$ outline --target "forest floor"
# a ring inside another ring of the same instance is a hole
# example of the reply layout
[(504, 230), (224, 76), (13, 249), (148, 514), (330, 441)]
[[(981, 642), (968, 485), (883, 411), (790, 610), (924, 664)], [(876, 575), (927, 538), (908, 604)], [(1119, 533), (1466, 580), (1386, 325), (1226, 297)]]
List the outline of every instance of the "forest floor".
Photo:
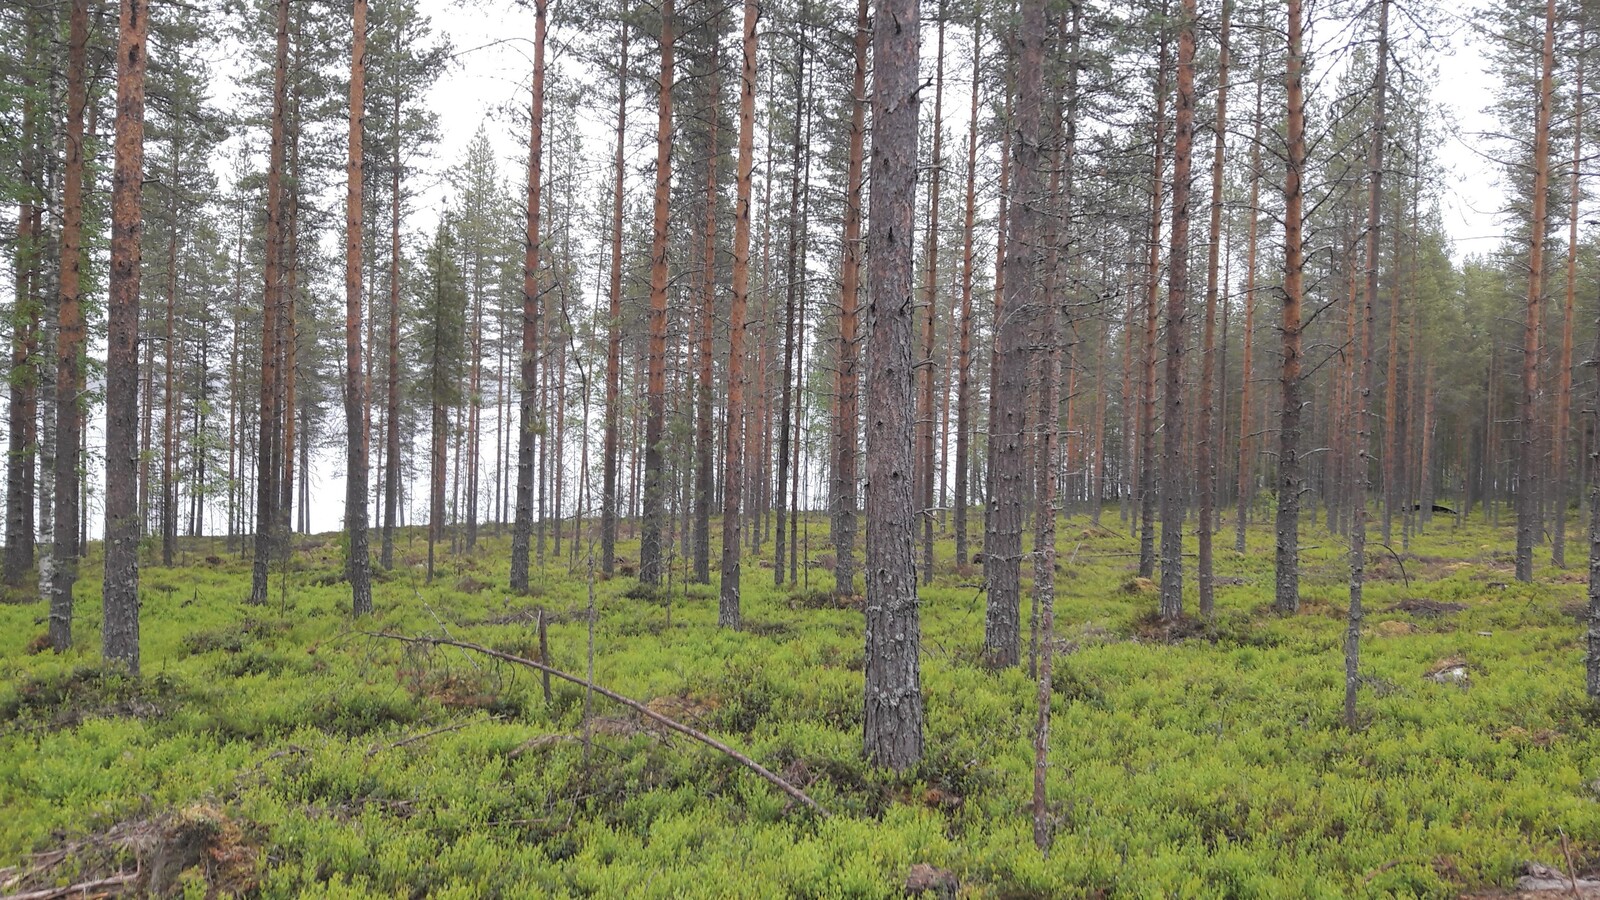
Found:
[(432, 586), (422, 583), (423, 538), (404, 533), (396, 570), (376, 584), (376, 615), (352, 626), (337, 536), (297, 537), (293, 570), (274, 575), (271, 603), (247, 607), (249, 564), (216, 540), (183, 542), (183, 566), (143, 568), (143, 682), (99, 671), (99, 545), (84, 568), (72, 652), (43, 653), (44, 606), (0, 603), (0, 894), (76, 884), (197, 896), (706, 896), (889, 897), (903, 894), (913, 865), (945, 870), (964, 896), (1221, 897), (1460, 896), (1511, 887), (1525, 861), (1586, 873), (1600, 863), (1600, 720), (1582, 697), (1582, 542), (1561, 571), (1541, 552), (1536, 585), (1512, 580), (1512, 531), (1438, 517), (1400, 563), (1379, 548), (1370, 575), (1359, 731), (1340, 725), (1347, 570), (1341, 538), (1305, 525), (1303, 608), (1295, 617), (1272, 614), (1271, 533), (1253, 527), (1247, 554), (1233, 552), (1231, 526), (1218, 537), (1218, 617), (1173, 628), (1155, 622), (1153, 585), (1134, 579), (1137, 546), (1109, 509), (1101, 530), (1076, 517), (1062, 526), (1050, 795), (1055, 848), (1044, 857), (1032, 845), (1030, 811), (1035, 686), (1022, 669), (993, 675), (978, 666), (984, 611), (979, 572), (957, 572), (946, 539), (933, 583), (922, 591), (926, 761), (904, 777), (872, 770), (861, 761), (863, 620), (859, 602), (834, 602), (825, 523), (810, 520), (805, 584), (774, 588), (770, 564), (746, 558), (743, 632), (718, 630), (713, 588), (683, 584), (680, 558), (669, 602), (641, 597), (630, 577), (596, 583), (595, 681), (714, 735), (800, 786), (832, 814), (823, 820), (729, 759), (597, 697), (586, 749), (583, 690), (558, 681), (548, 702), (534, 673), (452, 647), (421, 649), (352, 630), (446, 636), (537, 657), (536, 610), (546, 610), (552, 664), (580, 675), (587, 665), (587, 570), (553, 554), (525, 598), (506, 592), (507, 538), (489, 533), (472, 555), (446, 559)]

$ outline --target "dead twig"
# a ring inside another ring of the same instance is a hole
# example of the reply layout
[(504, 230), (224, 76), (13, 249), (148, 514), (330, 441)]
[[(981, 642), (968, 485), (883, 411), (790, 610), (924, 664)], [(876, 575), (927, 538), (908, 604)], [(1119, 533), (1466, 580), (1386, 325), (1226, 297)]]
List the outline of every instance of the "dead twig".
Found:
[(1558, 829), (1558, 833), (1561, 839), (1561, 844), (1566, 863), (1567, 873), (1571, 888), (1573, 898), (1582, 898), (1577, 882), (1576, 869), (1567, 837), (1563, 829)]
[(1409, 577), (1405, 569), (1403, 561), (1399, 555), (1386, 543), (1379, 542), (1379, 546), (1382, 546), (1396, 561), (1400, 569), (1405, 585), (1409, 590), (1410, 585)]
[(448, 646), (471, 651), (539, 671), (593, 691), (675, 731), (719, 751), (767, 781), (822, 817), (828, 817), (828, 812), (800, 789), (748, 757), (709, 735), (655, 712), (644, 704), (610, 690), (593, 682), (541, 663), (474, 643), (445, 638), (407, 636), (384, 632), (362, 632), (371, 637), (396, 641), (411, 645)]
[(375, 745), (366, 752), (366, 758), (370, 758), (385, 750), (396, 749), (425, 739), (440, 734), (459, 730), (472, 724), (472, 720), (466, 720), (419, 734), (385, 745)]
[(3, 896), (0, 900), (49, 900), (76, 895), (86, 895), (90, 892), (123, 886), (135, 881), (138, 877), (138, 872), (132, 872), (63, 887), (57, 887), (12, 894)]

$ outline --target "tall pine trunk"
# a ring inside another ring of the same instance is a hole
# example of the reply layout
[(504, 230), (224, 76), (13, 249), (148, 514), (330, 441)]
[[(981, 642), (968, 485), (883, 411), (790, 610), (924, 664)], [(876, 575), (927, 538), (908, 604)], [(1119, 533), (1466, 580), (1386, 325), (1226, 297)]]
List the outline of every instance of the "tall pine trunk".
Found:
[(44, 69), (40, 48), (44, 40), (40, 11), (30, 11), (23, 16), (25, 52), (21, 132), (22, 146), (18, 161), (23, 200), (19, 205), (15, 239), (15, 273), (16, 303), (11, 315), (11, 366), (8, 377), (5, 546), (1, 576), (7, 587), (20, 588), (26, 584), (35, 562), (35, 469), (37, 449), (37, 420), (39, 295), (42, 280), (40, 268), (43, 206), (40, 172), (42, 151), (40, 99), (47, 92), (35, 73)]
[[(743, 11), (739, 125), (734, 245), (729, 332), (728, 392), (726, 414), (723, 504), (723, 532), (718, 622), (722, 627), (737, 628), (741, 625), (740, 606), (741, 568), (741, 498), (744, 474), (744, 433), (749, 429), (744, 397), (744, 346), (745, 318), (749, 295), (750, 242), (757, 49), (758, 0), (745, 0)], [(619, 189), (621, 175), (619, 148)]]
[(1224, 0), (1220, 14), (1218, 77), (1211, 176), (1211, 189), (1206, 288), (1199, 407), (1196, 441), (1196, 467), (1199, 491), (1196, 579), (1200, 614), (1208, 619), (1214, 612), (1213, 534), (1216, 526), (1215, 512), (1217, 487), (1216, 451), (1218, 438), (1215, 428), (1216, 385), (1214, 378), (1216, 363), (1215, 331), (1219, 289), (1219, 260), (1222, 243), (1222, 222), (1225, 152), (1226, 148), (1231, 0)]
[(789, 488), (796, 399), (794, 379), (797, 350), (797, 299), (803, 277), (798, 256), (802, 233), (799, 210), (802, 206), (802, 153), (804, 144), (802, 130), (805, 102), (805, 42), (795, 39), (795, 86), (786, 264), (784, 354), (781, 386), (777, 464), (777, 502), (775, 506), (777, 538), (774, 549), (774, 585), (782, 585), (785, 568), (786, 549), (785, 534), (788, 523), (787, 492)]
[(921, 388), (918, 409), (920, 447), (918, 452), (922, 517), (922, 584), (931, 584), (933, 575), (935, 455), (936, 417), (934, 403), (936, 376), (935, 351), (938, 298), (940, 196), (943, 170), (942, 143), (943, 134), (942, 109), (944, 79), (945, 17), (944, 0), (940, 0), (936, 43), (932, 151), (929, 167), (928, 212), (926, 235), (923, 249), (925, 254), (923, 304), (923, 344), (919, 362)]
[(717, 203), (718, 121), (720, 113), (720, 56), (714, 44), (712, 56), (713, 72), (709, 88), (707, 161), (703, 257), (704, 279), (699, 329), (699, 367), (696, 403), (696, 456), (694, 498), (694, 581), (703, 584), (710, 584), (710, 517), (714, 478), (712, 403), (714, 374), (712, 353), (715, 316), (716, 270), (716, 211)]
[(384, 467), (384, 511), (380, 564), (386, 571), (393, 566), (394, 535), (399, 497), (400, 439), (399, 344), (400, 324), (400, 271), (401, 167), (399, 130), (400, 114), (400, 91), (396, 90), (393, 100), (393, 120), (396, 129), (392, 143), (391, 174), (391, 215), (388, 299), (386, 382), (386, 435)]
[(1304, 192), (1303, 183), (1306, 155), (1302, 36), (1302, 0), (1288, 0), (1286, 87), (1287, 91), (1286, 160), (1284, 231), (1285, 251), (1282, 320), (1282, 366), (1280, 380), (1282, 399), (1279, 439), (1275, 561), (1275, 607), (1284, 614), (1299, 610), (1299, 519), (1302, 478), (1299, 450), (1302, 418), (1301, 347), (1304, 254), (1303, 237)]
[(1013, 196), (1005, 253), (1004, 315), (997, 329), (997, 376), (995, 380), (994, 417), (990, 424), (992, 479), (984, 561), (987, 600), (983, 657), (991, 668), (1016, 666), (1020, 658), (1020, 576), (1023, 525), (1029, 486), (1029, 473), (1024, 437), (1034, 325), (1040, 311), (1040, 268), (1046, 197), (1042, 177), (1041, 132), (1044, 22), (1042, 0), (1026, 0), (1023, 6), (1024, 24), (1012, 38), (1019, 51), (1017, 111), (1012, 142)]
[(70, 648), (75, 585), (78, 571), (77, 516), (79, 481), (79, 394), (83, 376), (85, 325), (81, 309), (83, 197), (85, 112), (87, 101), (88, 0), (72, 0), (69, 16), (69, 38), (67, 68), (67, 113), (61, 227), (56, 386), (55, 521), (49, 620), (50, 645), (58, 654)]
[(536, 0), (535, 48), (532, 86), (523, 280), (521, 374), (518, 434), (516, 501), (510, 564), (510, 586), (513, 591), (526, 592), (529, 586), (528, 572), (534, 510), (534, 443), (538, 426), (537, 389), (541, 300), (538, 276), (541, 240), (541, 207), (545, 62), (544, 56), (547, 15), (547, 0)]
[(842, 254), (838, 360), (838, 416), (835, 436), (835, 507), (832, 528), (835, 550), (835, 592), (844, 597), (854, 593), (857, 507), (859, 403), (858, 343), (860, 278), (862, 249), (862, 207), (865, 131), (867, 55), (870, 37), (867, 0), (858, 0), (854, 42), (854, 67)]
[[(1574, 109), (1574, 134), (1569, 196), (1569, 230), (1566, 272), (1566, 290), (1562, 326), (1555, 423), (1552, 441), (1552, 477), (1551, 494), (1555, 505), (1552, 538), (1552, 563), (1559, 568), (1565, 568), (1565, 538), (1568, 497), (1567, 450), (1570, 439), (1570, 422), (1572, 393), (1573, 338), (1575, 315), (1579, 214), (1582, 196), (1581, 179), (1583, 136), (1586, 31), (1580, 28), (1577, 47), (1577, 64)], [(1432, 507), (1424, 496), (1420, 501), (1424, 515)]]
[(913, 547), (917, 511), (913, 489), (913, 440), (915, 429), (913, 386), (914, 259), (911, 242), (914, 228), (918, 119), (919, 0), (877, 0), (873, 33), (872, 152), (868, 247), (871, 317), (865, 367), (868, 374), (866, 504), (867, 530), (864, 749), (870, 762), (899, 772), (914, 766), (922, 757), (924, 712), (920, 681), (920, 628)]
[(1157, 299), (1160, 286), (1161, 228), (1162, 224), (1164, 152), (1165, 145), (1167, 78), (1169, 62), (1169, 42), (1167, 29), (1163, 23), (1160, 32), (1160, 46), (1154, 99), (1150, 223), (1147, 282), (1144, 304), (1144, 325), (1141, 362), (1138, 493), (1139, 497), (1139, 576), (1149, 578), (1155, 574), (1155, 521), (1158, 491), (1155, 457), (1155, 424), (1158, 312)]
[[(1374, 111), (1369, 157), (1369, 187), (1365, 245), (1365, 280), (1361, 310), (1363, 321), (1361, 345), (1353, 360), (1358, 370), (1353, 424), (1357, 439), (1355, 478), (1351, 478), (1350, 591), (1344, 647), (1345, 663), (1344, 717), (1346, 726), (1353, 729), (1357, 723), (1357, 695), (1360, 683), (1359, 656), (1363, 609), (1366, 534), (1368, 520), (1367, 499), (1371, 468), (1371, 431), (1370, 416), (1373, 375), (1371, 338), (1374, 321), (1374, 306), (1379, 284), (1379, 242), (1382, 220), (1387, 85), (1389, 0), (1380, 0), (1377, 60), (1373, 83)], [(1389, 387), (1391, 406), (1397, 389), (1392, 380)]]
[(1195, 109), (1194, 73), (1196, 0), (1183, 0), (1182, 25), (1179, 37), (1173, 164), (1173, 207), (1170, 237), (1166, 333), (1163, 459), (1161, 482), (1161, 550), (1160, 612), (1163, 618), (1174, 619), (1182, 615), (1182, 558), (1183, 524), (1187, 503), (1183, 478), (1183, 360), (1189, 290), (1189, 233), (1192, 159)]
[(138, 342), (141, 212), (148, 7), (145, 0), (122, 0), (117, 57), (117, 87), (112, 196), (112, 238), (110, 255), (106, 397), (106, 515), (103, 597), (103, 654), (106, 661), (125, 668), (134, 677), (140, 672), (138, 543), (139, 539), (135, 485), (137, 455), (138, 391), (137, 346)]
[(617, 525), (620, 398), (623, 203), (627, 87), (628, 25), (619, 18), (619, 54), (617, 72), (618, 92), (610, 246), (610, 269), (603, 446), (602, 451), (603, 478), (601, 520), (601, 571), (607, 578), (614, 574)]
[(1522, 377), (1519, 410), (1516, 498), (1517, 510), (1515, 574), (1518, 581), (1532, 581), (1533, 548), (1540, 525), (1540, 498), (1538, 483), (1540, 477), (1538, 404), (1542, 306), (1545, 270), (1545, 246), (1550, 158), (1550, 135), (1553, 95), (1554, 45), (1556, 15), (1555, 0), (1547, 0), (1538, 106), (1536, 116), (1533, 155), (1533, 180), (1526, 312), (1524, 320)]
[(953, 529), (957, 571), (965, 572), (969, 566), (968, 535), (968, 499), (969, 495), (972, 337), (972, 312), (976, 199), (977, 130), (981, 73), (981, 26), (975, 26), (973, 32), (973, 74), (970, 101), (963, 231), (963, 261), (958, 327), (957, 383)]
[(1235, 551), (1242, 554), (1246, 548), (1246, 528), (1250, 503), (1253, 474), (1252, 403), (1255, 303), (1260, 212), (1261, 148), (1263, 125), (1261, 65), (1257, 65), (1254, 125), (1250, 156), (1250, 198), (1247, 212), (1249, 216), (1244, 297), (1245, 309), (1241, 350), (1242, 362), (1236, 495)]
[(362, 276), (363, 154), (367, 15), (367, 0), (353, 0), (353, 33), (349, 110), (346, 237), (346, 393), (347, 466), (345, 523), (349, 536), (347, 570), (352, 592), (352, 615), (357, 618), (372, 611), (368, 533), (368, 493), (367, 397), (362, 371)]
[(667, 487), (663, 441), (665, 424), (665, 382), (668, 278), (669, 216), (672, 143), (672, 92), (674, 73), (674, 0), (665, 0), (661, 9), (660, 72), (658, 91), (657, 151), (654, 200), (654, 218), (651, 254), (647, 388), (648, 415), (646, 420), (643, 503), (639, 582), (651, 586), (659, 585), (665, 573), (664, 525)]
[(266, 603), (274, 532), (278, 522), (278, 457), (281, 411), (279, 399), (278, 348), (283, 269), (283, 173), (285, 158), (285, 118), (288, 53), (288, 0), (278, 0), (276, 11), (276, 41), (272, 122), (267, 179), (267, 208), (264, 255), (264, 300), (257, 452), (257, 503), (250, 603)]

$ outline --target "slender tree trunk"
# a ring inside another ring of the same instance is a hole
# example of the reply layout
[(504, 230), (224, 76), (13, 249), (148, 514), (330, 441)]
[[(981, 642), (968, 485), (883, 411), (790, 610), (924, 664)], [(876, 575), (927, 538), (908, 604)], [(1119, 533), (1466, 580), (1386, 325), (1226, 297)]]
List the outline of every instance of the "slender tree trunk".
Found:
[(538, 272), (541, 244), (541, 200), (544, 115), (545, 45), (547, 14), (547, 0), (536, 0), (536, 19), (529, 150), (523, 288), (521, 370), (516, 501), (510, 565), (510, 587), (515, 592), (528, 591), (528, 569), (534, 510), (534, 443), (538, 427), (537, 390), (541, 293), (538, 282)]
[(40, 313), (42, 220), (43, 197), (41, 189), (40, 166), (42, 154), (40, 96), (44, 91), (34, 72), (46, 70), (40, 49), (44, 38), (40, 11), (24, 13), (24, 75), (21, 131), (22, 147), (17, 161), (23, 197), (19, 207), (15, 239), (15, 271), (16, 303), (11, 316), (11, 366), (8, 376), (5, 543), (2, 576), (6, 587), (21, 588), (27, 583), (35, 561), (35, 468), (37, 453), (38, 330)]
[(919, 0), (877, 0), (873, 34), (872, 187), (868, 240), (871, 317), (865, 368), (870, 373), (867, 406), (865, 721), (865, 754), (872, 763), (902, 772), (915, 765), (923, 754), (923, 708), (919, 665), (920, 629), (913, 549), (916, 509), (912, 476), (915, 423), (913, 397), (914, 260), (911, 243), (914, 226), (918, 117)]
[(1279, 444), (1275, 563), (1275, 606), (1281, 613), (1297, 612), (1299, 605), (1299, 518), (1302, 477), (1299, 450), (1302, 417), (1301, 342), (1304, 255), (1303, 236), (1304, 195), (1302, 182), (1306, 158), (1304, 97), (1302, 83), (1302, 0), (1288, 0), (1287, 55), (1287, 162), (1285, 188), (1285, 266), (1282, 326), (1283, 354), (1281, 381), (1282, 397)]
[(346, 396), (347, 462), (345, 523), (349, 533), (347, 570), (352, 592), (352, 615), (358, 618), (372, 611), (368, 525), (367, 397), (362, 372), (362, 249), (363, 151), (367, 33), (367, 0), (353, 0), (353, 35), (348, 138), (346, 244)]
[(1524, 322), (1521, 400), (1519, 407), (1519, 446), (1516, 490), (1517, 512), (1515, 571), (1517, 581), (1532, 581), (1533, 548), (1539, 529), (1539, 430), (1538, 413), (1539, 399), (1538, 366), (1540, 355), (1542, 305), (1545, 271), (1545, 239), (1548, 226), (1547, 201), (1549, 179), (1550, 135), (1553, 95), (1554, 41), (1556, 16), (1555, 0), (1547, 0), (1539, 98), (1536, 116), (1533, 162), (1534, 175), (1530, 229), (1529, 267), (1526, 314)]
[(618, 95), (612, 204), (610, 281), (607, 329), (606, 385), (603, 446), (603, 478), (601, 524), (601, 567), (603, 575), (608, 578), (614, 574), (617, 519), (618, 436), (622, 329), (621, 322), (623, 204), (627, 86), (628, 26), (619, 20)]
[(782, 585), (785, 568), (785, 540), (788, 506), (786, 493), (789, 486), (795, 411), (795, 393), (797, 297), (803, 277), (798, 259), (802, 231), (800, 222), (802, 165), (805, 68), (806, 63), (804, 42), (797, 39), (795, 43), (795, 89), (786, 265), (784, 356), (782, 373), (777, 468), (778, 498), (775, 506), (777, 537), (774, 549), (774, 585)]
[[(1590, 444), (1589, 547), (1589, 561), (1585, 644), (1586, 654), (1585, 686), (1587, 696), (1592, 701), (1600, 701), (1600, 440), (1592, 440)], [(1593, 402), (1595, 413), (1595, 432), (1600, 437), (1600, 377), (1594, 380)], [(1592, 358), (1600, 361), (1600, 316), (1597, 316), (1597, 326)]]
[(399, 128), (400, 116), (400, 91), (395, 90), (392, 113), (396, 131), (392, 143), (391, 176), (391, 215), (388, 302), (386, 381), (386, 438), (384, 484), (384, 514), (380, 565), (386, 570), (392, 569), (397, 507), (399, 499), (400, 449), (399, 338), (400, 330), (400, 265), (401, 173)]
[(1183, 360), (1189, 290), (1189, 232), (1195, 96), (1194, 73), (1196, 0), (1183, 0), (1182, 25), (1179, 38), (1173, 165), (1173, 210), (1170, 237), (1166, 335), (1163, 459), (1161, 486), (1161, 560), (1160, 613), (1167, 620), (1182, 616), (1182, 557), (1183, 523), (1188, 502), (1180, 475), (1183, 471)]
[(1241, 354), (1242, 358), (1239, 443), (1236, 493), (1235, 550), (1242, 555), (1246, 548), (1246, 529), (1253, 477), (1252, 411), (1255, 299), (1260, 212), (1261, 148), (1263, 125), (1263, 80), (1259, 64), (1256, 71), (1256, 91), (1253, 135), (1251, 144), (1250, 163), (1251, 167), (1248, 235), (1244, 298), (1245, 308)]
[(976, 199), (977, 128), (981, 77), (981, 23), (973, 28), (973, 73), (970, 100), (963, 238), (963, 262), (958, 331), (955, 473), (953, 526), (957, 572), (967, 572), (971, 556), (968, 546), (968, 515), (971, 417), (972, 309)]
[(865, 134), (867, 52), (871, 36), (867, 0), (858, 0), (854, 41), (854, 64), (843, 234), (838, 359), (838, 417), (835, 436), (835, 507), (832, 529), (835, 547), (835, 591), (841, 596), (854, 595), (858, 465), (857, 460), (859, 417), (859, 374), (857, 370), (857, 353), (861, 259), (862, 205)]
[(1001, 372), (999, 330), (995, 325), (1004, 321), (1006, 262), (1006, 247), (1010, 225), (1010, 184), (1013, 143), (1008, 134), (1014, 123), (1012, 112), (1013, 102), (1014, 59), (1008, 51), (1006, 58), (1006, 82), (1004, 90), (1003, 125), (1008, 131), (1007, 137), (1001, 141), (999, 171), (994, 285), (991, 294), (992, 301), (987, 420), (990, 426), (985, 455), (985, 470), (982, 495), (984, 500), (984, 529), (986, 541), (992, 525), (995, 452), (995, 438), (993, 427), (999, 416), (997, 389)]
[[(706, 202), (703, 262), (704, 278), (699, 331), (699, 374), (697, 388), (696, 429), (696, 463), (694, 507), (694, 578), (697, 583), (710, 584), (710, 518), (714, 479), (712, 403), (714, 373), (712, 353), (716, 283), (716, 224), (719, 97), (721, 92), (720, 75), (712, 74), (707, 112), (709, 125), (706, 184)], [(713, 49), (712, 66), (714, 74), (720, 68), (720, 54)]]
[[(753, 180), (753, 144), (758, 37), (757, 26), (759, 7), (756, 0), (745, 0), (743, 11), (739, 126), (734, 243), (729, 335), (728, 392), (726, 415), (723, 505), (723, 531), (718, 622), (721, 627), (740, 628), (741, 544), (741, 493), (743, 485), (744, 433), (748, 427), (744, 401), (744, 347), (745, 317), (749, 294), (751, 207)], [(621, 175), (619, 148), (619, 189)]]
[[(1572, 396), (1573, 338), (1575, 314), (1579, 213), (1582, 197), (1581, 176), (1583, 140), (1585, 53), (1587, 32), (1580, 28), (1578, 37), (1574, 116), (1574, 140), (1569, 196), (1569, 231), (1560, 361), (1557, 372), (1558, 384), (1555, 428), (1552, 443), (1552, 492), (1555, 508), (1554, 527), (1552, 535), (1552, 562), (1558, 568), (1565, 568), (1565, 541), (1568, 488), (1566, 452), (1570, 439), (1570, 415)], [(1423, 512), (1432, 509), (1423, 497)]]
[(1004, 315), (998, 326), (995, 412), (990, 427), (993, 478), (984, 559), (987, 600), (983, 657), (991, 668), (1016, 666), (1020, 658), (1020, 573), (1023, 523), (1029, 476), (1024, 439), (1033, 328), (1040, 312), (1041, 236), (1047, 199), (1043, 190), (1041, 145), (1043, 40), (1045, 35), (1043, 0), (1023, 0), (1021, 30), (1013, 38), (1019, 52), (1017, 112), (1011, 157), (1015, 168), (1009, 233), (1006, 244)]
[(1196, 464), (1199, 485), (1197, 583), (1200, 614), (1207, 619), (1214, 615), (1213, 535), (1216, 524), (1215, 515), (1217, 478), (1216, 449), (1219, 442), (1215, 427), (1216, 386), (1214, 378), (1216, 348), (1214, 339), (1219, 290), (1219, 260), (1222, 243), (1222, 221), (1227, 123), (1226, 119), (1229, 70), (1231, 0), (1224, 0), (1220, 15), (1218, 78), (1211, 177), (1211, 192), (1205, 316), (1204, 322)]
[(180, 223), (178, 206), (179, 164), (182, 143), (176, 134), (170, 140), (172, 157), (170, 170), (171, 220), (169, 224), (167, 290), (165, 309), (165, 333), (163, 345), (163, 415), (160, 525), (162, 566), (172, 567), (177, 534), (174, 457), (176, 452), (176, 424), (179, 411), (177, 407), (175, 360), (179, 352), (175, 318), (178, 287), (178, 251)]
[(658, 98), (657, 152), (651, 258), (647, 392), (648, 414), (646, 422), (643, 527), (638, 581), (651, 587), (659, 585), (665, 572), (663, 534), (667, 486), (664, 455), (666, 334), (667, 318), (669, 222), (672, 142), (672, 91), (674, 75), (674, 40), (675, 14), (673, 0), (665, 0), (662, 7), (661, 58)]
[(935, 454), (934, 450), (936, 429), (934, 399), (936, 381), (935, 350), (938, 298), (940, 196), (943, 170), (942, 141), (943, 136), (942, 109), (944, 77), (945, 25), (945, 0), (939, 2), (935, 66), (932, 153), (929, 168), (928, 213), (926, 236), (923, 249), (925, 254), (923, 304), (924, 308), (923, 337), (919, 376), (921, 391), (918, 410), (920, 449), (918, 453), (922, 515), (922, 584), (931, 584), (933, 573)]
[(144, 152), (143, 143), (148, 9), (145, 0), (122, 0), (117, 57), (117, 88), (112, 197), (112, 236), (109, 279), (106, 447), (105, 566), (103, 588), (103, 655), (107, 662), (123, 667), (136, 678), (140, 672), (138, 539), (139, 535), (135, 489), (138, 407), (137, 354), (139, 310), (141, 206)]
[(1164, 154), (1166, 127), (1167, 76), (1169, 64), (1169, 41), (1167, 29), (1164, 24), (1161, 28), (1158, 69), (1155, 87), (1154, 134), (1152, 157), (1150, 231), (1148, 253), (1148, 279), (1145, 299), (1139, 434), (1139, 514), (1140, 540), (1139, 575), (1148, 579), (1155, 574), (1155, 524), (1158, 490), (1155, 456), (1155, 424), (1158, 312), (1157, 299), (1160, 287), (1160, 267)]
[[(1038, 372), (1041, 409), (1047, 412), (1039, 427), (1039, 484), (1034, 521), (1033, 564), (1033, 598), (1041, 653), (1036, 673), (1037, 695), (1037, 715), (1034, 734), (1035, 761), (1032, 798), (1033, 832), (1036, 847), (1042, 851), (1049, 847), (1051, 837), (1046, 786), (1048, 763), (1051, 697), (1053, 684), (1053, 621), (1056, 526), (1057, 467), (1054, 463), (1058, 429), (1054, 413), (1058, 404), (1059, 381), (1057, 377), (1060, 355), (1057, 301), (1047, 290), (1039, 309), (1042, 316), (1038, 361), (1043, 364)], [(1024, 73), (1022, 85), (1025, 89), (1029, 81)], [(1043, 5), (1033, 0), (1029, 5)]]
[[(1365, 282), (1361, 312), (1363, 319), (1362, 344), (1353, 357), (1359, 373), (1353, 424), (1357, 436), (1356, 471), (1350, 487), (1353, 518), (1350, 533), (1350, 595), (1344, 644), (1345, 666), (1344, 718), (1347, 729), (1357, 727), (1357, 696), (1360, 682), (1359, 657), (1363, 609), (1366, 534), (1368, 521), (1367, 498), (1371, 473), (1371, 429), (1370, 418), (1373, 373), (1371, 337), (1374, 324), (1374, 306), (1379, 284), (1379, 242), (1382, 220), (1388, 54), (1389, 0), (1380, 0), (1377, 58), (1373, 84), (1374, 112), (1369, 158), (1369, 186), (1365, 249)], [(1389, 386), (1391, 407), (1397, 391), (1392, 379)]]
[[(250, 602), (257, 605), (267, 601), (267, 580), (272, 557), (273, 531), (278, 521), (278, 424), (282, 414), (277, 390), (279, 382), (277, 351), (283, 272), (282, 182), (285, 157), (284, 127), (288, 54), (288, 0), (276, 0), (276, 46), (273, 109), (267, 180), (267, 212), (264, 255), (264, 310), (261, 352), (262, 358), (258, 445), (256, 533)], [(142, 4), (141, 0), (123, 0), (127, 3)]]
[(70, 648), (75, 585), (78, 573), (77, 518), (79, 484), (79, 385), (83, 378), (85, 327), (81, 307), (81, 277), (85, 260), (82, 247), (85, 109), (87, 104), (86, 66), (89, 23), (89, 0), (72, 0), (69, 15), (69, 37), (67, 67), (67, 115), (65, 141), (66, 158), (63, 183), (57, 349), (55, 491), (56, 522), (54, 531), (53, 574), (50, 585), (49, 635), (52, 647), (58, 654)]
[(1385, 546), (1393, 543), (1393, 520), (1401, 499), (1400, 483), (1401, 431), (1400, 407), (1405, 393), (1399, 367), (1400, 349), (1401, 308), (1404, 296), (1401, 278), (1401, 231), (1397, 227), (1394, 232), (1392, 287), (1387, 336), (1386, 380), (1384, 422), (1384, 446), (1381, 460), (1383, 491), (1382, 539)]

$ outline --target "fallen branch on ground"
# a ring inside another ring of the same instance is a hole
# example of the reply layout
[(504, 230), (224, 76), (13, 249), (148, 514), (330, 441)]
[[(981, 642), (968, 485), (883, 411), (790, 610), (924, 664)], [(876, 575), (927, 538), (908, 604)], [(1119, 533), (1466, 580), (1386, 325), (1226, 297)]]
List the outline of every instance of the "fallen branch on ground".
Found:
[(138, 872), (121, 874), (107, 878), (84, 882), (68, 886), (43, 889), (1, 896), (0, 900), (49, 900), (76, 895), (85, 895), (92, 891), (124, 886), (136, 880)]
[(422, 733), (410, 736), (404, 739), (386, 745), (378, 744), (367, 750), (366, 757), (370, 758), (385, 750), (397, 749), (433, 736), (462, 729), (473, 723), (472, 720), (459, 722)]
[(633, 710), (641, 715), (708, 746), (731, 758), (821, 816), (827, 818), (828, 812), (800, 789), (748, 757), (709, 735), (653, 711), (645, 705), (592, 682), (539, 662), (469, 642), (445, 638), (413, 637), (384, 632), (361, 632), (371, 637), (396, 641), (410, 645), (449, 646), (472, 651), (515, 664), (527, 667), (591, 690)]

